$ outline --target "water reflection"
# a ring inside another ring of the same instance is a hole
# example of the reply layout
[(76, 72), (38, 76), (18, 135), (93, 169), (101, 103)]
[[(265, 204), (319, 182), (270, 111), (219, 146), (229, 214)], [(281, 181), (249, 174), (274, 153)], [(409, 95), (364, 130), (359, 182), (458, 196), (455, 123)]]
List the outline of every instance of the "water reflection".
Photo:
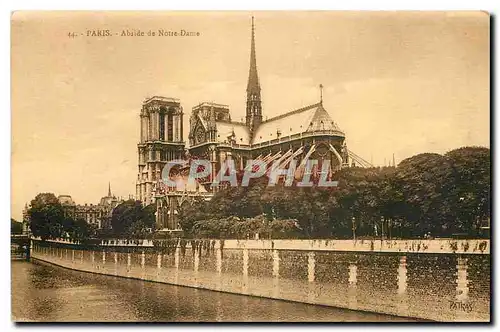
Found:
[(89, 274), (47, 265), (12, 261), (12, 318), (17, 321), (62, 321), (101, 322), (110, 321), (121, 322), (134, 321), (157, 322), (190, 321), (206, 321), (210, 322), (223, 321), (328, 321), (332, 322), (345, 321), (401, 321), (406, 319), (384, 315), (359, 312), (347, 310), (265, 299), (141, 281), (136, 280)]

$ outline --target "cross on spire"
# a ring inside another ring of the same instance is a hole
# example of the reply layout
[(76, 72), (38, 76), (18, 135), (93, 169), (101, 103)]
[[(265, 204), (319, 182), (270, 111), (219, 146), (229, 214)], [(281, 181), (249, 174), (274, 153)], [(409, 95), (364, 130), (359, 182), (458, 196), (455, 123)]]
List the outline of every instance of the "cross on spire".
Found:
[(320, 91), (320, 103), (324, 102), (323, 101), (323, 85), (321, 84), (319, 85)]

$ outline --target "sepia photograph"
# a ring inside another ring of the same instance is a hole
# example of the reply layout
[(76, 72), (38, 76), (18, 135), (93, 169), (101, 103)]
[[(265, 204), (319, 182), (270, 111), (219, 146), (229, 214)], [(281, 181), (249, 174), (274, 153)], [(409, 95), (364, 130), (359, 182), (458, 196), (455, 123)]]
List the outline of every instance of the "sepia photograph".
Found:
[(11, 320), (16, 323), (102, 322), (216, 323), (233, 322), (334, 323), (491, 323), (491, 263), (490, 13), (480, 11), (14, 11), (11, 16), (11, 261)]

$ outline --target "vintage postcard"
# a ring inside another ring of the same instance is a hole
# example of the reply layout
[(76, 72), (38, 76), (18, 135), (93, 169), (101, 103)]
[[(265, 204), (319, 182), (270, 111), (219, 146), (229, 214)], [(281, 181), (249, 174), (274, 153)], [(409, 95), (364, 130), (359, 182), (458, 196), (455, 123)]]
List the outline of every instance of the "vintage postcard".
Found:
[(487, 12), (281, 11), (178, 12), (174, 11), (112, 12), (18, 11), (11, 16), (12, 127), (11, 284), (12, 321), (21, 322), (490, 322), (491, 286), (490, 218), (491, 214), (490, 91), (490, 16)]

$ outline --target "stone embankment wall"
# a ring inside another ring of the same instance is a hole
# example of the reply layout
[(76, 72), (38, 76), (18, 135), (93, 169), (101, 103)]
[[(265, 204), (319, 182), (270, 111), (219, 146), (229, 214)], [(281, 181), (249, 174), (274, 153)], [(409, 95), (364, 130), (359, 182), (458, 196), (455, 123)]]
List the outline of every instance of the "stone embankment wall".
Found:
[(227, 292), (382, 313), (441, 321), (490, 321), (490, 244), (488, 240), (441, 240), (354, 241), (350, 240), (201, 240), (133, 241), (103, 241), (100, 245), (85, 247), (62, 241), (45, 242), (34, 240), (31, 247), (33, 258), (77, 270)]

